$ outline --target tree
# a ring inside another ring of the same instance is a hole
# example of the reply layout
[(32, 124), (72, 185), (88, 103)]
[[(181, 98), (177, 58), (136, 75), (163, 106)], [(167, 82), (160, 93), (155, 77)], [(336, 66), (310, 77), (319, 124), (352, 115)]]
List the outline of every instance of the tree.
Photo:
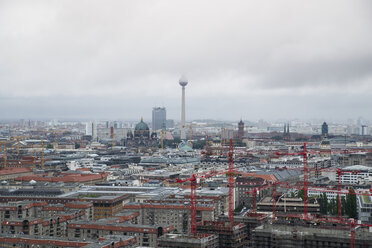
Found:
[(51, 144), (47, 144), (46, 149), (53, 149), (53, 145)]
[(320, 195), (319, 202), (320, 206), (320, 210), (322, 214), (327, 214), (328, 210), (328, 200), (327, 196), (325, 192), (324, 191), (322, 195)]
[(345, 206), (345, 214), (350, 218), (357, 218), (357, 210), (356, 195), (354, 190), (353, 189), (349, 189), (349, 192), (346, 197)]
[(332, 215), (336, 215), (338, 212), (337, 204), (337, 200), (335, 199), (333, 199), (329, 201), (328, 206), (328, 213)]
[(177, 148), (178, 146), (181, 142), (180, 138), (175, 138), (172, 140), (164, 140), (164, 147)]
[(204, 149), (205, 145), (206, 145), (206, 141), (204, 140), (196, 140), (198, 141), (194, 141), (193, 144), (193, 148), (196, 149)]
[(80, 144), (79, 143), (75, 143), (75, 149), (79, 149), (80, 148)]
[(346, 200), (344, 196), (342, 196), (341, 201), (342, 211), (342, 215), (345, 215), (346, 204)]
[(236, 208), (235, 208), (234, 212), (240, 212), (243, 208), (243, 204), (241, 204)]
[(298, 191), (297, 196), (297, 197), (302, 199), (303, 201), (304, 199), (304, 189), (302, 189)]

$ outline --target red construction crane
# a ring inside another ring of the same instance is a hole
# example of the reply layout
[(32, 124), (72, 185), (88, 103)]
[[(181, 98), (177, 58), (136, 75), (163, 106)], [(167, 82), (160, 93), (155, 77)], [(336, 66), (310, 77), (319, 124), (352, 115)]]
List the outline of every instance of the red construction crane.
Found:
[(230, 139), (229, 153), (228, 154), (229, 158), (228, 177), (229, 197), (229, 220), (231, 224), (234, 222), (234, 189), (235, 183), (234, 172), (234, 160), (233, 155), (234, 151), (232, 139)]
[[(341, 169), (343, 168), (334, 168), (336, 169), (328, 168), (321, 169), (313, 168), (308, 168), (308, 172), (310, 170), (328, 172), (336, 172), (338, 177), (337, 192), (338, 213), (338, 217), (341, 218), (342, 214), (341, 198), (340, 193), (341, 195), (341, 176), (346, 173), (356, 174), (361, 172), (359, 171), (346, 171)], [(285, 167), (282, 169), (289, 170), (303, 170), (300, 168), (289, 168)], [(329, 192), (335, 192), (333, 191), (326, 191)]]
[(189, 178), (184, 180), (177, 179), (177, 182), (180, 183), (186, 182), (190, 182), (190, 200), (191, 220), (191, 234), (195, 236), (196, 236), (197, 232), (196, 215), (197, 209), (196, 211), (197, 203), (196, 189), (197, 183), (197, 179), (195, 174), (191, 174), (193, 175)]
[[(304, 194), (304, 216), (306, 220), (308, 217), (308, 167), (307, 161), (308, 157), (308, 154), (318, 154), (318, 152), (311, 152), (306, 149), (306, 143), (304, 143), (302, 152), (294, 153), (289, 153), (285, 154), (279, 153), (275, 153), (278, 155), (293, 155), (297, 156), (299, 155), (303, 156), (303, 174), (304, 180), (303, 184)], [(336, 170), (337, 173), (340, 173), (338, 179), (339, 179), (338, 186), (338, 214), (340, 218), (341, 216), (341, 199), (340, 194), (339, 196), (341, 190), (340, 181), (340, 176), (342, 172), (341, 169)]]
[(369, 227), (369, 228), (372, 227), (372, 225), (371, 224), (367, 224), (357, 223), (356, 219), (341, 219), (323, 218), (313, 218), (313, 220), (318, 221), (333, 223), (337, 223), (349, 225), (350, 227), (350, 246), (351, 248), (355, 248), (356, 246), (355, 234), (356, 232), (356, 226)]
[[(341, 196), (340, 198), (341, 190), (341, 184), (340, 179), (342, 174), (347, 173), (359, 173), (359, 171), (343, 171), (340, 167), (334, 170), (330, 169), (320, 169), (323, 171), (330, 171), (337, 172), (338, 176), (338, 182), (337, 191), (325, 188), (317, 187), (312, 187), (311, 190), (323, 192), (337, 192), (338, 196), (338, 217), (336, 218), (329, 217), (323, 218), (315, 218), (315, 216), (309, 216), (307, 211), (307, 198), (308, 188), (306, 177), (307, 179), (307, 170), (308, 172), (307, 163), (307, 154), (311, 153), (306, 151), (306, 147), (305, 143), (303, 153), (287, 154), (277, 154), (280, 155), (304, 155), (304, 197), (304, 201), (306, 199), (304, 203), (304, 219), (307, 220), (310, 218), (312, 220), (328, 222), (335, 222), (350, 225), (350, 244), (351, 248), (355, 248), (355, 232), (356, 226), (363, 226), (372, 227), (372, 225), (366, 224), (362, 224), (356, 223), (356, 219), (346, 219), (342, 218), (341, 211)], [(276, 206), (275, 196), (276, 196), (276, 183), (274, 183), (273, 188), (273, 197), (274, 201), (273, 206), (273, 219), (275, 219), (276, 214), (275, 210)], [(278, 183), (280, 187), (296, 188), (300, 189), (301, 187), (297, 185), (292, 185), (285, 183)], [(367, 195), (371, 196), (371, 193), (355, 193), (350, 192), (347, 194), (363, 195)], [(301, 215), (285, 215), (290, 217), (301, 218)], [(292, 168), (289, 169), (292, 170)]]
[[(321, 217), (309, 216), (311, 220), (321, 221), (328, 222), (333, 222), (346, 224), (350, 225), (350, 229), (351, 235), (350, 233), (351, 238), (350, 245), (351, 243), (351, 248), (355, 248), (355, 227), (357, 226), (361, 226), (372, 227), (372, 225), (356, 223), (356, 219), (346, 219), (339, 215), (337, 218), (329, 217), (328, 216), (324, 218)], [(311, 190), (323, 192), (335, 192), (334, 190), (330, 190), (326, 188), (316, 187), (312, 187)], [(285, 183), (280, 183), (281, 188), (282, 187), (295, 188), (300, 188), (299, 186), (287, 184)], [(370, 193), (364, 193), (350, 192), (347, 194), (364, 195), (372, 196), (372, 194)], [(284, 215), (287, 217), (301, 218), (301, 216), (299, 215)], [(339, 196), (341, 192), (337, 191)], [(275, 217), (275, 213), (273, 209), (273, 214)]]
[(268, 184), (264, 185), (257, 187), (252, 188), (251, 190), (246, 192), (246, 194), (252, 194), (252, 209), (253, 213), (256, 213), (257, 211), (257, 193), (259, 193), (259, 191), (266, 189), (273, 186), (272, 184)]
[(359, 173), (359, 171), (344, 171), (340, 168), (337, 169), (338, 181), (337, 192), (338, 192), (337, 196), (338, 208), (338, 217), (341, 218), (342, 216), (342, 205), (340, 191), (341, 193), (341, 175), (346, 173), (350, 173), (355, 174)]
[[(340, 168), (337, 168), (336, 170), (338, 178), (338, 186), (337, 190), (338, 194), (337, 198), (338, 208), (338, 216), (340, 219), (342, 215), (341, 202), (341, 198), (340, 194), (341, 190), (341, 175), (346, 173), (350, 173), (354, 174), (361, 173), (358, 171), (345, 171)], [(371, 152), (372, 150), (368, 149), (344, 149), (346, 150), (341, 150), (331, 151), (333, 154), (338, 152), (344, 154), (348, 153), (365, 152)], [(322, 169), (320, 170), (324, 171), (326, 170)]]
[(341, 218), (342, 214), (341, 198), (340, 193), (341, 195), (341, 176), (346, 173), (356, 174), (361, 172), (359, 171), (346, 171), (341, 169), (343, 168), (338, 168), (334, 169), (330, 168), (323, 168), (325, 169), (320, 169), (320, 171), (327, 172), (336, 172), (338, 177), (337, 192), (338, 213), (338, 217)]
[[(350, 226), (350, 242), (351, 248), (355, 248), (355, 236), (356, 226), (359, 226), (372, 227), (372, 225), (368, 224), (363, 224), (357, 223), (355, 219), (348, 219), (340, 217), (335, 218), (331, 217), (317, 217), (313, 215), (309, 216), (308, 215), (308, 219), (315, 221), (320, 222), (320, 221), (325, 222), (335, 223), (346, 224)], [(300, 188), (300, 186), (292, 185), (284, 183), (279, 183), (280, 187), (296, 188)], [(324, 192), (336, 192), (333, 190), (329, 190), (324, 188), (317, 187), (311, 189), (314, 190)], [(284, 217), (301, 218), (303, 216), (294, 214), (289, 214)], [(274, 204), (273, 211), (273, 219), (275, 219), (275, 208), (276, 204)], [(273, 199), (275, 195), (275, 193), (276, 183), (274, 183), (273, 194)], [(363, 195), (367, 195), (364, 193), (354, 193), (356, 192), (350, 194)], [(372, 195), (372, 194), (366, 194), (370, 196)]]
[(302, 152), (294, 153), (289, 153), (285, 154), (279, 153), (275, 153), (278, 155), (293, 155), (297, 156), (299, 155), (303, 156), (303, 174), (304, 180), (303, 184), (304, 190), (304, 215), (305, 221), (308, 217), (308, 176), (308, 172), (307, 161), (309, 152), (307, 151), (306, 147), (306, 143), (304, 143)]
[(272, 218), (274, 222), (276, 218), (276, 190), (277, 182), (274, 182), (273, 187), (272, 195), (273, 205), (272, 212), (273, 210), (273, 216)]
[(351, 248), (355, 248), (355, 227), (356, 223), (355, 219), (352, 219), (351, 223), (350, 224), (351, 240)]
[(221, 174), (228, 174), (229, 198), (229, 204), (228, 215), (230, 223), (234, 223), (234, 187), (235, 181), (234, 177), (236, 172), (234, 168), (233, 153), (234, 153), (232, 140), (230, 138), (229, 161), (229, 166), (228, 170), (212, 171), (204, 173), (194, 174), (189, 178), (183, 180), (177, 179), (177, 183), (190, 182), (190, 197), (191, 205), (190, 203), (191, 217), (191, 234), (195, 236), (197, 233), (196, 212), (197, 202), (196, 188), (197, 186), (197, 179), (204, 178), (209, 178)]

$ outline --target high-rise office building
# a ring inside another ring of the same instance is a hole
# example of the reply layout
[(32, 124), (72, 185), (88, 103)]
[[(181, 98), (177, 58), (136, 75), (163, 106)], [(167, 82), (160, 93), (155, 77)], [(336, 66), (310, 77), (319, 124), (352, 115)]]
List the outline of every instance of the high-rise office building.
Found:
[(92, 140), (94, 141), (98, 141), (97, 130), (97, 123), (98, 122), (94, 121), (92, 123)]
[(154, 107), (152, 111), (152, 130), (154, 131), (162, 129), (163, 125), (167, 124), (166, 123), (166, 108), (164, 107)]
[(364, 135), (362, 136), (367, 135), (367, 130), (368, 126), (364, 125), (362, 125), (361, 128), (361, 135)]
[(92, 129), (93, 125), (92, 127), (92, 122), (87, 122), (86, 124), (86, 128), (85, 135), (92, 135)]
[(322, 131), (322, 136), (324, 136), (324, 137), (328, 136), (328, 125), (325, 121), (322, 125), (322, 129), (321, 127)]
[(167, 119), (166, 122), (166, 126), (167, 130), (169, 128), (174, 128), (174, 120), (170, 119)]

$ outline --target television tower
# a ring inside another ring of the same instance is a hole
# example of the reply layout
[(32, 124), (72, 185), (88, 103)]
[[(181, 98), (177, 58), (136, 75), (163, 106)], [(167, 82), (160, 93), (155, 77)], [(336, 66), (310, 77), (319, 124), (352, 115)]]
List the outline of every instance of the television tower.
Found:
[(181, 119), (181, 137), (180, 135), (181, 140), (186, 140), (185, 122), (185, 87), (188, 83), (188, 81), (185, 76), (183, 76), (179, 79), (179, 83), (182, 87), (182, 102)]

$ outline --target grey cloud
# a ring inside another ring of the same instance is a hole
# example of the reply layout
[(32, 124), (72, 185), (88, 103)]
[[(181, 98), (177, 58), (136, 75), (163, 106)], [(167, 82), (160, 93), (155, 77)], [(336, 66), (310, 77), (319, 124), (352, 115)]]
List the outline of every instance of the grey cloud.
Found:
[(334, 60), (326, 60), (294, 63), (289, 65), (278, 65), (273, 68), (272, 69), (270, 74), (264, 76), (263, 81), (263, 86), (267, 86), (279, 88), (296, 88), (306, 86), (327, 88), (332, 87), (343, 87), (347, 85), (361, 84), (364, 80), (372, 77), (372, 53), (370, 56), (362, 55), (360, 57)]
[[(342, 112), (337, 106), (344, 105), (339, 99), (349, 100), (352, 107), (363, 103), (352, 98), (364, 99), (368, 104), (372, 88), (372, 36), (370, 29), (372, 22), (369, 12), (371, 5), (366, 1), (328, 0), (299, 2), (294, 0), (276, 1), (210, 1), (39, 1), (0, 1), (0, 80), (2, 103), (0, 107), (0, 115), (51, 115), (55, 113), (59, 116), (78, 115), (107, 115), (105, 110), (111, 105), (112, 116), (119, 115), (126, 111), (130, 113), (142, 112), (160, 102), (167, 106), (174, 118), (178, 118), (179, 96), (178, 77), (185, 72), (190, 81), (187, 91), (190, 116), (218, 117), (220, 112), (230, 112), (228, 119), (249, 112), (254, 116), (276, 115), (269, 106), (276, 105), (286, 109), (290, 106), (300, 106), (301, 97), (296, 97), (300, 90), (312, 89), (306, 96), (309, 101), (313, 98), (320, 102), (334, 101), (340, 104), (327, 109), (330, 114)], [(288, 116), (302, 115), (301, 108), (296, 107)], [(320, 114), (314, 106), (308, 111), (315, 116)], [(349, 95), (350, 86), (361, 91), (354, 90), (354, 96)], [(323, 92), (330, 92), (328, 97)]]

